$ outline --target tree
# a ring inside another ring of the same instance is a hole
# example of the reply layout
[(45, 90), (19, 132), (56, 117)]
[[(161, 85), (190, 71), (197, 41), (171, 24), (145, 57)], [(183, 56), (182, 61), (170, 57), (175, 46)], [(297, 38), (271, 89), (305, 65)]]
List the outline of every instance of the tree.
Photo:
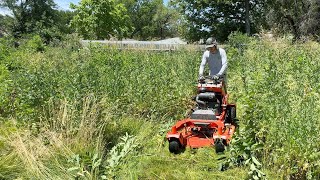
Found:
[(177, 36), (178, 34), (177, 20), (179, 19), (179, 15), (178, 12), (171, 8), (168, 8), (162, 4), (158, 6), (157, 11), (153, 18), (153, 23), (155, 26), (154, 37), (158, 37), (161, 39), (165, 39), (163, 38)]
[(2, 36), (10, 34), (11, 28), (13, 27), (11, 27), (13, 23), (13, 19), (14, 20), (11, 16), (5, 15), (7, 16), (0, 15), (0, 37), (2, 37)]
[(192, 41), (196, 41), (202, 38), (206, 38), (210, 36), (214, 36), (221, 41), (226, 40), (229, 34), (234, 31), (246, 32), (249, 35), (257, 31), (259, 26), (263, 24), (264, 19), (263, 15), (264, 11), (260, 11), (264, 6), (264, 0), (242, 0), (238, 1), (234, 0), (225, 0), (215, 1), (203, 0), (199, 1), (187, 0), (175, 0), (173, 3), (174, 6), (179, 9), (182, 14), (184, 14), (186, 21), (185, 25), (188, 30), (188, 34), (185, 34), (186, 38)]
[(161, 1), (160, 1), (139, 0), (138, 0), (130, 10), (129, 12), (130, 12), (131, 21), (134, 25), (134, 29), (131, 35), (131, 37), (138, 37), (143, 40), (150, 39), (148, 38), (152, 37), (152, 33), (154, 30), (153, 18), (156, 13), (157, 13), (157, 9)]
[(71, 8), (74, 9), (76, 14), (71, 21), (71, 25), (75, 28), (76, 32), (80, 33), (84, 38), (89, 39), (99, 39), (110, 38), (111, 36), (115, 36), (121, 38), (126, 37), (131, 28), (129, 24), (127, 23), (129, 20), (126, 9), (123, 4), (119, 3), (117, 4), (115, 0), (107, 0), (109, 1), (101, 0), (83, 0), (77, 5), (71, 4)]
[(302, 36), (308, 36), (319, 37), (320, 33), (320, 28), (319, 24), (320, 16), (320, 2), (317, 0), (300, 1), (296, 0), (285, 0), (287, 1), (279, 0), (268, 0), (268, 21), (269, 25), (275, 29), (277, 29), (278, 33), (284, 33), (291, 32), (294, 36), (294, 41), (301, 39)]
[(0, 6), (8, 8), (12, 13), (15, 20), (12, 31), (13, 31), (14, 35), (19, 36), (26, 33), (31, 33), (39, 30), (40, 29), (47, 28), (51, 27), (54, 23), (55, 17), (55, 9), (56, 5), (53, 0), (32, 0), (34, 1), (26, 0), (0, 0)]
[(70, 27), (70, 23), (73, 18), (73, 17), (75, 14), (75, 12), (67, 10), (68, 11), (59, 10), (58, 9), (56, 13), (57, 15), (57, 19), (55, 23), (61, 33), (66, 34), (70, 34), (74, 32), (75, 32), (73, 28)]
[(250, 35), (251, 34), (251, 30), (250, 25), (251, 27), (250, 22), (250, 1), (248, 0), (246, 0), (244, 1), (245, 5), (245, 23), (246, 31), (247, 35)]
[(164, 5), (162, 0), (118, 0), (119, 3), (123, 3), (128, 11), (128, 15), (130, 16), (130, 24), (132, 25), (133, 29), (129, 36), (131, 38), (135, 38), (143, 40), (154, 39), (163, 39), (167, 37), (172, 37), (177, 35), (178, 29), (177, 25), (177, 21), (180, 15), (175, 9), (168, 7)]

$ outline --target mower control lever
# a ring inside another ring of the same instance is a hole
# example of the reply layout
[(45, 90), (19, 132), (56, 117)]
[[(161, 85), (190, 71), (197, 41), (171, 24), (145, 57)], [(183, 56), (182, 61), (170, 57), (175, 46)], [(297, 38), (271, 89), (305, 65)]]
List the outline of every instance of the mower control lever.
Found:
[(198, 82), (202, 84), (209, 83), (207, 82), (213, 81), (214, 84), (219, 84), (223, 79), (223, 78), (219, 76), (218, 79), (214, 79), (214, 76), (203, 76), (199, 77), (199, 78)]

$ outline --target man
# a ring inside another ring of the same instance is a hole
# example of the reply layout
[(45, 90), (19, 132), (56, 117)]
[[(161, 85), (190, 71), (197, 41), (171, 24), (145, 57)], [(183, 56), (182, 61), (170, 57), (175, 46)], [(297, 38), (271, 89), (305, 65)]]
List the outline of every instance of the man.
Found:
[(227, 58), (225, 50), (217, 47), (218, 44), (216, 40), (212, 38), (208, 38), (206, 41), (206, 50), (203, 55), (199, 70), (199, 80), (203, 80), (204, 79), (203, 74), (205, 66), (208, 63), (210, 71), (209, 74), (213, 80), (218, 80), (219, 78), (223, 78), (226, 82), (226, 80)]

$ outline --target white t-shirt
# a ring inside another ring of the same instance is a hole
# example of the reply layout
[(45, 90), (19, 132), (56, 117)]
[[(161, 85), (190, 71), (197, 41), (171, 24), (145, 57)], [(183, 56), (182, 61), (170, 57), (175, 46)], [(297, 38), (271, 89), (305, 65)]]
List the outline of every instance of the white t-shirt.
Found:
[(216, 52), (217, 53), (211, 53), (210, 51), (206, 50), (203, 55), (199, 70), (199, 75), (203, 75), (204, 68), (206, 64), (207, 63), (208, 63), (210, 71), (210, 75), (213, 75), (224, 76), (226, 72), (227, 66), (227, 58), (225, 50), (221, 48), (218, 48)]

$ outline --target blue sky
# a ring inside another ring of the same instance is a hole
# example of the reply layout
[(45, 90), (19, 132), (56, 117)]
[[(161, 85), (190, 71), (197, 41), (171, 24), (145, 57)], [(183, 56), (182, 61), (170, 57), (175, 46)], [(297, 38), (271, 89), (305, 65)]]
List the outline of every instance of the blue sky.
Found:
[[(80, 0), (54, 0), (54, 1), (57, 5), (59, 9), (66, 10), (70, 9), (69, 7), (70, 3), (78, 4)], [(0, 14), (8, 14), (10, 13), (7, 9), (1, 8), (0, 9)]]
[[(57, 5), (59, 9), (65, 10), (69, 9), (69, 7), (70, 3), (79, 4), (77, 3), (81, 0), (54, 0), (54, 1)], [(8, 10), (1, 8), (0, 9), (0, 14), (9, 14), (10, 12)], [(164, 0), (164, 3), (167, 4), (169, 0)]]
[(79, 4), (77, 3), (81, 0), (54, 0), (54, 2), (58, 5), (59, 9), (61, 9), (65, 10), (69, 9), (69, 5), (70, 3)]

